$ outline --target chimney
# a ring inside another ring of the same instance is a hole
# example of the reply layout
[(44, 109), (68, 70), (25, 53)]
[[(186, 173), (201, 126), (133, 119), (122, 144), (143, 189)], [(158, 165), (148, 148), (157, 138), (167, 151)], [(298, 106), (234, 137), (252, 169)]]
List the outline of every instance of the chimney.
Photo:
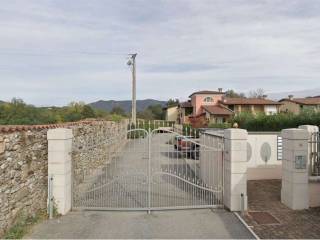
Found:
[(221, 92), (222, 92), (223, 89), (222, 88), (218, 88), (218, 91)]
[(262, 98), (265, 99), (266, 99), (268, 95), (263, 95)]
[(288, 95), (289, 100), (293, 100), (293, 95)]

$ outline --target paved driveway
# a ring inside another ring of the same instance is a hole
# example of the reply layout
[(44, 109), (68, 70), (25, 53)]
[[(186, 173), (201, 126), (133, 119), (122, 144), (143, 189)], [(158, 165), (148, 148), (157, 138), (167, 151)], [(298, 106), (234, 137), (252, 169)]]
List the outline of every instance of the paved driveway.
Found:
[(235, 215), (229, 212), (222, 210), (198, 209), (200, 210), (190, 210), (162, 211), (152, 212), (150, 215), (145, 212), (124, 212), (86, 211), (72, 212), (58, 219), (50, 220), (36, 226), (31, 233), (25, 238), (44, 239), (62, 239), (66, 238), (73, 239), (78, 238), (83, 239), (102, 238), (125, 239), (162, 238), (179, 238), (188, 239), (211, 238), (246, 238), (244, 239), (253, 238), (249, 232), (236, 217)]

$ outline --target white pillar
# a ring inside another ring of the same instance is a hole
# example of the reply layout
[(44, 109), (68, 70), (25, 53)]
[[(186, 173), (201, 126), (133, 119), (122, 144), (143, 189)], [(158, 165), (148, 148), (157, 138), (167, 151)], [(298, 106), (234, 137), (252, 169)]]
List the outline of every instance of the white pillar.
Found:
[(307, 155), (308, 143), (308, 132), (303, 129), (284, 129), (281, 133), (283, 140), (283, 149), (282, 172), (282, 181), (281, 198), (281, 202), (290, 208), (296, 210), (305, 209), (309, 208), (309, 200), (308, 177)]
[(226, 129), (224, 132), (225, 143), (224, 166), (224, 204), (230, 211), (234, 211), (247, 210), (247, 140), (248, 134), (246, 130), (240, 129)]
[(72, 141), (73, 135), (71, 129), (58, 128), (49, 130), (47, 134), (48, 144), (48, 177), (53, 176), (53, 183), (52, 187), (53, 193), (53, 197), (59, 213), (65, 215), (71, 208), (71, 159)]
[[(303, 129), (307, 131), (308, 132), (309, 140), (313, 140), (315, 139), (311, 137), (313, 137), (315, 133), (319, 132), (319, 128), (318, 126), (310, 125), (303, 125), (299, 126), (299, 129)], [(313, 175), (312, 174), (313, 161), (312, 160), (313, 158), (312, 153), (312, 145), (310, 144), (308, 144), (308, 154), (307, 152), (308, 160), (308, 166), (309, 176)], [(313, 148), (317, 148), (316, 147), (316, 146), (317, 145), (313, 144)], [(314, 150), (316, 149), (313, 149)]]

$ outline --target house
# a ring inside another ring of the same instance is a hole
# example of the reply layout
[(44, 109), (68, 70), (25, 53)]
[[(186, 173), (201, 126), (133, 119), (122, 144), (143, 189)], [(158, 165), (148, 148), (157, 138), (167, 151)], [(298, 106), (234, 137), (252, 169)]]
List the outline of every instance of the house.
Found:
[(189, 118), (193, 113), (193, 108), (191, 102), (192, 101), (186, 101), (188, 102), (183, 102), (178, 105), (178, 121), (176, 121), (180, 124), (188, 124), (190, 123)]
[(302, 110), (311, 109), (315, 110), (320, 111), (320, 96), (303, 98), (294, 98), (293, 95), (289, 95), (288, 98), (285, 98), (278, 101), (283, 104), (282, 105), (280, 108), (280, 111), (283, 112), (290, 112), (295, 114), (299, 114)]
[(178, 105), (173, 105), (175, 106), (168, 106), (163, 108), (163, 110), (164, 110), (166, 114), (165, 116), (165, 120), (168, 121), (177, 122), (178, 118), (178, 113), (179, 115), (178, 109)]
[(282, 103), (266, 99), (266, 95), (262, 98), (228, 98), (221, 88), (219, 88), (218, 91), (211, 91), (207, 90), (195, 92), (189, 96), (190, 100), (187, 102), (181, 103), (178, 108), (179, 116), (178, 123), (182, 124), (186, 123), (190, 123), (194, 126), (204, 126), (209, 123), (223, 123), (228, 121), (233, 115), (238, 114), (244, 112), (249, 112), (254, 114), (263, 113), (269, 115), (278, 113), (280, 107)]
[(267, 115), (277, 114), (280, 110), (281, 103), (267, 99), (266, 100), (266, 96), (262, 97), (264, 98), (225, 98), (222, 100), (222, 104), (231, 110), (236, 114), (244, 112), (249, 112), (253, 114), (264, 113)]

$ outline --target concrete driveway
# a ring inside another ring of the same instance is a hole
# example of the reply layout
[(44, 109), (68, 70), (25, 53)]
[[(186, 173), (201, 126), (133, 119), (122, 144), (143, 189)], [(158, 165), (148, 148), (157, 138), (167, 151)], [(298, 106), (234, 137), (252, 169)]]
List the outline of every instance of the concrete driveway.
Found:
[(181, 239), (217, 238), (222, 239), (236, 238), (241, 239), (254, 238), (236, 217), (233, 213), (222, 210), (199, 209), (197, 210), (188, 210), (162, 211), (152, 212), (150, 215), (145, 212), (126, 212), (86, 211), (72, 212), (60, 218), (44, 222), (34, 227), (33, 231), (25, 238), (42, 239), (94, 239), (108, 238), (117, 239), (141, 239), (160, 238), (164, 239), (168, 238)]

